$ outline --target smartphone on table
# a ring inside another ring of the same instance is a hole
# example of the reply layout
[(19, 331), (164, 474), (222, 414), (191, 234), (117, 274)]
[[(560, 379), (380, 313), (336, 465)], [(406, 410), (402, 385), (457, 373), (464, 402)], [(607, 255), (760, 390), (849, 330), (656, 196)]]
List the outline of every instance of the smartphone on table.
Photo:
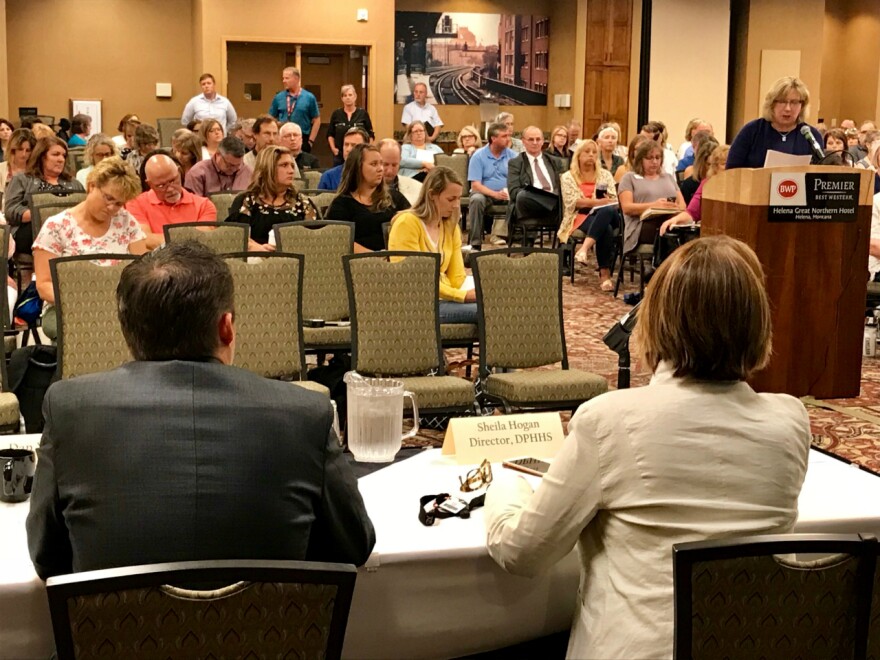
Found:
[(543, 477), (550, 467), (550, 463), (542, 460), (530, 457), (508, 460), (501, 463), (503, 467), (515, 470), (534, 476)]

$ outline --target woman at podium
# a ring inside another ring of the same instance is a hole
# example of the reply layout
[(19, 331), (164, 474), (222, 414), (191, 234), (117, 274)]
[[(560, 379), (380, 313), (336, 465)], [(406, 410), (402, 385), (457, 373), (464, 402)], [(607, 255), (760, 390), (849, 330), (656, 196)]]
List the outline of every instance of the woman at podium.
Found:
[(810, 156), (814, 153), (808, 140), (801, 132), (803, 127), (808, 127), (817, 144), (822, 144), (822, 137), (818, 129), (805, 123), (809, 109), (809, 91), (800, 79), (793, 77), (783, 77), (776, 81), (766, 95), (763, 106), (763, 116), (747, 123), (734, 138), (727, 160), (727, 169), (740, 168), (759, 168), (764, 167), (767, 152), (771, 150), (791, 155)]

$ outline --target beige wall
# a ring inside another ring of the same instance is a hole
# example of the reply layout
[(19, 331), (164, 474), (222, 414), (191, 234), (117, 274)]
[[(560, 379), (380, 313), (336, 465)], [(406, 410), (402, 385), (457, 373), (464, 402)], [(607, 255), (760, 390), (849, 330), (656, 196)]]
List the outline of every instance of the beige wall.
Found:
[[(649, 117), (660, 119), (666, 124), (671, 145), (675, 148), (684, 140), (684, 131), (690, 119), (696, 116), (710, 122), (715, 128), (718, 139), (724, 141), (727, 107), (728, 43), (729, 39), (730, 13), (727, 3), (701, 0), (654, 0), (652, 21)], [(688, 29), (686, 48), (679, 39), (671, 38), (682, 30), (683, 25), (697, 29)]]
[[(8, 84), (8, 61), (7, 48), (0, 47), (0, 116), (15, 121), (16, 117), (11, 117), (9, 111)], [(8, 44), (7, 39), (6, 0), (0, 0), (0, 44)]]
[[(42, 114), (69, 116), (71, 98), (101, 99), (104, 131), (115, 135), (118, 120), (126, 113), (137, 113), (142, 120), (152, 122), (157, 118), (179, 116), (185, 104), (198, 87), (192, 65), (193, 59), (191, 2), (176, 0), (151, 0), (145, 3), (126, 0), (6, 0), (9, 108), (16, 114), (18, 106), (37, 106)], [(169, 100), (155, 98), (155, 82), (172, 82), (174, 96)]]

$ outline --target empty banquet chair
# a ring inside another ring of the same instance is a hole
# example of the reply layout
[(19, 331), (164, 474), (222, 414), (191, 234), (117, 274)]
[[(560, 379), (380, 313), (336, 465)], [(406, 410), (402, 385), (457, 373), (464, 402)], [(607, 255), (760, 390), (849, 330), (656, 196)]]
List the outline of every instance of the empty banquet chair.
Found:
[(349, 319), (349, 300), (342, 257), (353, 253), (354, 227), (351, 222), (329, 221), (305, 221), (279, 224), (274, 226), (278, 250), (305, 256), (302, 296), (302, 314), (304, 319), (324, 321), (323, 327), (303, 327), (303, 332), (306, 352), (322, 354), (339, 351), (349, 351), (351, 344), (351, 328), (348, 323), (338, 324)]
[[(791, 535), (755, 536), (677, 544), (673, 545), (673, 572), (675, 607), (674, 658), (699, 660), (726, 657), (814, 657), (865, 658), (871, 597), (878, 544), (875, 538), (856, 535)], [(818, 559), (805, 560), (794, 557), (795, 553), (824, 555)]]
[(156, 125), (158, 131), (161, 147), (169, 150), (172, 146), (172, 137), (175, 131), (183, 127), (181, 123), (180, 117), (173, 117), (169, 118), (157, 118)]
[[(475, 408), (473, 384), (464, 379), (444, 375), (444, 361), (439, 328), (439, 254), (396, 251), (347, 255), (343, 259), (350, 300), (352, 331), (352, 369), (363, 375), (401, 378), (405, 389), (416, 394), (420, 413), (438, 415), (469, 412)], [(393, 263), (389, 258), (403, 257)]]
[(303, 188), (310, 189), (318, 189), (318, 186), (322, 172), (321, 170), (305, 170), (301, 172), (305, 184)]
[(296, 385), (329, 395), (329, 390), (319, 383), (304, 380), (306, 372), (301, 318), (302, 256), (284, 253), (242, 253), (224, 255), (233, 275), (235, 290), (235, 313), (236, 341), (234, 365), (251, 371), (268, 378), (290, 381)]
[[(605, 379), (593, 373), (569, 368), (564, 332), (561, 285), (561, 252), (547, 249), (506, 249), (475, 254), (473, 264), (479, 313), (480, 351), (480, 376), (483, 402), (500, 402), (508, 413), (515, 409), (576, 409), (581, 403), (607, 391), (608, 385)], [(562, 363), (559, 369), (538, 369), (534, 368)]]
[(59, 377), (64, 379), (113, 369), (132, 359), (131, 354), (123, 336), (117, 312), (116, 289), (122, 270), (136, 256), (120, 254), (94, 254), (55, 258), (49, 261), (54, 291), (58, 331), (58, 351)]
[(218, 254), (239, 253), (247, 251), (249, 232), (249, 225), (242, 223), (195, 222), (166, 225), (163, 228), (166, 243), (188, 240), (194, 240), (209, 247)]
[[(357, 572), (354, 565), (296, 561), (213, 561), (158, 564), (84, 572), (49, 578), (47, 588), (58, 660), (92, 657), (140, 658), (283, 657), (339, 659), (341, 655)], [(210, 590), (193, 590), (176, 586), (181, 585), (229, 585)]]
[(235, 198), (240, 193), (234, 191), (212, 192), (207, 196), (214, 205), (216, 209), (216, 217), (218, 222), (223, 222), (228, 218), (230, 209)]

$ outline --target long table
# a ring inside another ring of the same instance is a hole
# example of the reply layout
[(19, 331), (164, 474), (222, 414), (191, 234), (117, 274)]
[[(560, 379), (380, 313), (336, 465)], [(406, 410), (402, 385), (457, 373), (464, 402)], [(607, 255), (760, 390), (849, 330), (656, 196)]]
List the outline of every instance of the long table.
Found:
[[(575, 605), (579, 566), (574, 552), (541, 577), (530, 579), (507, 575), (487, 556), (482, 510), (478, 508), (469, 520), (446, 518), (433, 527), (425, 527), (416, 519), (419, 496), (457, 490), (459, 476), (467, 471), (437, 450), (429, 450), (360, 479), (359, 486), (376, 529), (377, 543), (367, 565), (359, 571), (343, 655), (349, 658), (426, 658), (453, 657), (501, 647), (569, 628)], [(37, 577), (28, 557), (25, 528), (28, 504), (0, 504), (0, 658), (47, 658), (54, 646), (44, 585)], [(880, 532), (880, 478), (812, 450), (806, 480), (799, 501), (800, 516), (795, 531), (818, 533)], [(39, 436), (21, 436), (20, 444), (36, 444)]]

